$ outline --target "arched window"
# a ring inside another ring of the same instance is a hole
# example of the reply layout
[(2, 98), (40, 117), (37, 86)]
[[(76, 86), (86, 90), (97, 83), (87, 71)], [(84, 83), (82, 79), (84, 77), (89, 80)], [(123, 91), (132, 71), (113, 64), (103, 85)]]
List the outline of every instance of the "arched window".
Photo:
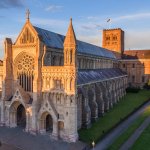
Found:
[(33, 90), (33, 81), (34, 75), (33, 77), (34, 65), (34, 58), (31, 56), (25, 53), (21, 55), (18, 56), (20, 57), (16, 57), (19, 59), (16, 59), (15, 64), (15, 69), (17, 77), (16, 78), (18, 79), (19, 83), (25, 91), (27, 91), (32, 92)]
[(56, 60), (56, 56), (53, 56), (52, 59), (52, 64), (51, 62), (52, 66), (55, 66)]
[(70, 50), (70, 64), (72, 64), (72, 50)]
[(113, 36), (113, 40), (116, 41), (117, 40), (117, 36)]
[(110, 40), (110, 37), (108, 35), (106, 38), (106, 41)]

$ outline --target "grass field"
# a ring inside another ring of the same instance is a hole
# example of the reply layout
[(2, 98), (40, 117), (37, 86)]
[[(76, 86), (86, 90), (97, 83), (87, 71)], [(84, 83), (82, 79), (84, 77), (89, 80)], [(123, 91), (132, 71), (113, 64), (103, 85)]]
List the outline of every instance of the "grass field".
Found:
[(79, 134), (80, 140), (84, 141), (85, 142), (90, 144), (93, 140), (97, 143), (103, 135), (107, 132), (112, 128), (124, 118), (132, 112), (138, 107), (150, 98), (150, 91), (146, 90), (142, 90), (138, 93), (128, 93), (119, 103), (115, 105), (113, 109), (112, 109), (107, 113), (106, 113), (104, 117), (99, 118), (99, 119), (97, 122), (93, 123), (91, 128), (87, 129), (83, 129), (79, 130)]
[(150, 116), (150, 106), (146, 109), (145, 109), (144, 113), (139, 116), (128, 129), (115, 140), (115, 142), (106, 150), (118, 150), (124, 142), (128, 140), (128, 139), (134, 132), (144, 121), (146, 118)]
[(144, 131), (134, 144), (131, 149), (132, 150), (150, 150), (150, 124)]

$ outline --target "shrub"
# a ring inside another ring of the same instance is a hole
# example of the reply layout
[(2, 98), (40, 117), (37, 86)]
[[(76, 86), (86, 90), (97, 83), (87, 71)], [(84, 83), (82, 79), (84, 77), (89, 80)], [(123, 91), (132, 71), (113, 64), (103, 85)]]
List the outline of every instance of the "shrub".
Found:
[(132, 87), (128, 87), (126, 90), (127, 93), (138, 93), (140, 90), (140, 88)]
[(147, 82), (143, 87), (146, 89), (150, 89), (150, 86)]

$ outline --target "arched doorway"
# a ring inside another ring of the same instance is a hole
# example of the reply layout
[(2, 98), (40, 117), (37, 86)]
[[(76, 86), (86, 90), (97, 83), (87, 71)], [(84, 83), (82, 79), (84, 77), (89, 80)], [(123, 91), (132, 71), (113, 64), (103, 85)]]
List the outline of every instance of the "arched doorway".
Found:
[(47, 114), (45, 121), (46, 122), (45, 125), (46, 132), (52, 132), (53, 130), (53, 122), (52, 118), (50, 114)]
[(17, 108), (17, 126), (25, 128), (26, 126), (26, 112), (24, 107), (21, 103)]
[(40, 132), (43, 133), (47, 133), (45, 132), (52, 133), (53, 131), (53, 119), (49, 112), (46, 112), (42, 113), (42, 114), (40, 118), (40, 127), (39, 125), (40, 129)]

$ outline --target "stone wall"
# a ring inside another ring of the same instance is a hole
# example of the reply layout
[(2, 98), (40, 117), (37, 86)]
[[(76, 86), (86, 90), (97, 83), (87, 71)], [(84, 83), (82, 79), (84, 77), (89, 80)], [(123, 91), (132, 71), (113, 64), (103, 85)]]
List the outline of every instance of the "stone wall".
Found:
[[(110, 79), (105, 81), (92, 83), (90, 84), (79, 86), (78, 87), (78, 128), (82, 128), (80, 127), (86, 128), (90, 127), (91, 122), (92, 122), (96, 121), (99, 117), (103, 116), (105, 112), (107, 112), (111, 109), (112, 109), (114, 105), (120, 101), (123, 96), (125, 96), (126, 92), (127, 85), (128, 81), (127, 80), (127, 76), (122, 76), (124, 77), (113, 78), (115, 79)], [(82, 109), (81, 107), (82, 104)]]
[(120, 60), (119, 67), (120, 68), (124, 71), (127, 72), (128, 76), (128, 86), (140, 87), (141, 88), (147, 83), (149, 82), (150, 76), (150, 60), (148, 59), (135, 59), (131, 60), (127, 59), (128, 60), (123, 59), (125, 60)]

